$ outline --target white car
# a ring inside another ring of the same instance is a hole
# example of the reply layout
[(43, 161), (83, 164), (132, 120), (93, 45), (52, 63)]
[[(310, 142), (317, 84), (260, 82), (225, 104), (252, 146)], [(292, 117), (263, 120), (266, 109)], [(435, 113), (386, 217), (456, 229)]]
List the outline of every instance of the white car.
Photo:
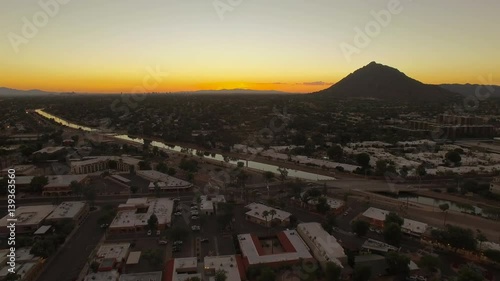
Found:
[(179, 240), (175, 241), (174, 240), (173, 245), (182, 245), (183, 243), (183, 241)]
[(191, 210), (198, 210), (198, 207), (197, 206), (193, 206), (192, 205)]
[(177, 212), (173, 214), (176, 216), (180, 216), (183, 214), (181, 212)]
[(159, 230), (158, 231), (157, 229), (156, 234), (158, 237), (161, 233), (161, 231)]
[(151, 236), (152, 235), (152, 231), (150, 230), (148, 230), (147, 233), (148, 236)]
[(180, 198), (174, 198), (173, 201), (175, 202), (179, 202), (180, 200)]
[(160, 240), (159, 243), (161, 245), (167, 245), (168, 243), (168, 241), (166, 240)]
[(190, 217), (192, 218), (190, 219), (194, 220), (199, 219), (199, 217), (195, 215), (194, 215)]
[(200, 226), (194, 225), (190, 228), (194, 231), (199, 231), (201, 229)]
[(197, 215), (200, 213), (197, 211), (191, 211), (191, 215)]

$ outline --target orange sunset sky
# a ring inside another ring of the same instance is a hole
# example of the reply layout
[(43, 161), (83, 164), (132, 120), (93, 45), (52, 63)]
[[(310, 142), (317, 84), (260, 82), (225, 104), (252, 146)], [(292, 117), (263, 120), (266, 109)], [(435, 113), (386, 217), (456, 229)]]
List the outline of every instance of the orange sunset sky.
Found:
[[(468, 1), (444, 0), (437, 1), (385, 0), (368, 1), (300, 0), (242, 0), (232, 7), (229, 0), (152, 0), (138, 1), (126, 0), (86, 1), (66, 0), (14, 1), (0, 0), (2, 7), (0, 19), (3, 35), (0, 40), (0, 86), (19, 89), (39, 89), (49, 91), (101, 92), (105, 93), (132, 92), (143, 85), (149, 74), (148, 69), (157, 69), (169, 74), (156, 81), (148, 80), (152, 92), (167, 92), (239, 88), (307, 93), (324, 89), (355, 70), (373, 61), (396, 67), (410, 76), (425, 83), (484, 83), (478, 77), (492, 77), (491, 84), (500, 84), (500, 62), (498, 29), (500, 25), (500, 0)], [(380, 28), (369, 37), (370, 42), (362, 46), (353, 42), (357, 32), (374, 23)], [(357, 48), (358, 52), (349, 57), (341, 50), (344, 43)], [(387, 11), (391, 17), (384, 22), (377, 19), (375, 15)], [(22, 35), (27, 24), (34, 24), (37, 31)], [(49, 7), (50, 15), (40, 3), (53, 3)], [(42, 13), (48, 14), (45, 23)], [(390, 11), (389, 4), (398, 12)]]

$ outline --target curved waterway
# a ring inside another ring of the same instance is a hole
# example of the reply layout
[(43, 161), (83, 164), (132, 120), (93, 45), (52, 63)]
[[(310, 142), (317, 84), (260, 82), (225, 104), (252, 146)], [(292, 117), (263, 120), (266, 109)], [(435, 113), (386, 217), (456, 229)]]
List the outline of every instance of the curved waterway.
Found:
[[(191, 155), (218, 161), (224, 161), (229, 164), (236, 165), (240, 162), (244, 162), (246, 167), (262, 171), (268, 171), (279, 174), (278, 170), (279, 166), (267, 164), (255, 161), (246, 160), (240, 159), (228, 158), (220, 154), (216, 154), (212, 153), (208, 155), (198, 152), (197, 150), (175, 145), (169, 145), (165, 143), (152, 140), (151, 145), (160, 148), (173, 151), (191, 154)], [(79, 129), (85, 131), (99, 133), (99, 129), (92, 128), (72, 123), (68, 121), (46, 112), (41, 109), (38, 109), (34, 112), (45, 118), (53, 121), (61, 125), (75, 129)], [(306, 180), (335, 180), (335, 178), (318, 174), (297, 170), (287, 169), (289, 177), (298, 178)], [(134, 138), (121, 134), (113, 134), (101, 133), (104, 135), (118, 139), (133, 142), (140, 144), (144, 144), (144, 139), (140, 138)]]

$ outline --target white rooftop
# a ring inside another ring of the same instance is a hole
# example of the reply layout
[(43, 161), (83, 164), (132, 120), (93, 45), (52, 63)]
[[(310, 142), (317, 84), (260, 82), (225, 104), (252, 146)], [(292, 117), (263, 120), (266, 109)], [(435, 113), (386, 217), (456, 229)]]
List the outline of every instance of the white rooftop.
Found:
[(377, 240), (371, 239), (367, 239), (362, 246), (362, 247), (366, 249), (379, 251), (381, 252), (396, 251), (399, 249), (398, 248), (383, 242)]
[(132, 251), (134, 252), (130, 252), (128, 258), (126, 262), (127, 266), (129, 264), (138, 264), (140, 259), (141, 253), (143, 252), (139, 251)]
[(115, 261), (119, 262), (123, 260), (128, 256), (130, 245), (130, 243), (111, 243), (107, 244), (104, 244), (100, 247), (98, 251), (97, 250), (96, 258), (101, 259), (115, 259)]
[(200, 197), (201, 200), (200, 205), (200, 210), (202, 211), (209, 210), (213, 210), (214, 208), (214, 203), (217, 203), (226, 202), (224, 195), (219, 195), (211, 196), (203, 195), (201, 196)]
[(36, 230), (33, 234), (36, 235), (42, 235), (46, 233), (47, 233), (47, 231), (53, 226), (49, 225), (42, 225), (41, 227)]
[(283, 261), (292, 261), (300, 259), (306, 259), (313, 258), (309, 250), (309, 249), (300, 236), (295, 230), (287, 230), (282, 232), (286, 237), (294, 248), (296, 252), (286, 252), (275, 254), (261, 255), (260, 256), (251, 234), (242, 234), (238, 235), (238, 239), (241, 251), (243, 255), (247, 258), (250, 265), (255, 264), (261, 264), (278, 262)]
[[(226, 271), (227, 280), (232, 280), (237, 281), (241, 280), (241, 278), (236, 258), (234, 255), (229, 255), (225, 256), (206, 256), (204, 259), (204, 265), (205, 269), (215, 269), (215, 271), (222, 270)], [(210, 281), (215, 278), (211, 277)]]
[(129, 200), (125, 206), (130, 206), (145, 205), (149, 207), (146, 213), (137, 213), (137, 210), (127, 210), (119, 211), (109, 227), (112, 228), (123, 228), (139, 226), (146, 226), (148, 220), (152, 214), (155, 214), (158, 220), (158, 224), (164, 224), (169, 225), (171, 221), (174, 203), (171, 199), (165, 198), (156, 198), (152, 199), (142, 198), (134, 198)]
[[(276, 211), (276, 215), (274, 215), (273, 219), (278, 219), (281, 221), (288, 219), (291, 215), (291, 214), (282, 210), (273, 208), (259, 203), (252, 203), (248, 205), (245, 208), (250, 210), (245, 214), (247, 215), (261, 220), (266, 221), (266, 219), (263, 215), (264, 211), (271, 212), (269, 211), (274, 210)], [(269, 221), (271, 220), (271, 216), (268, 216), (267, 219)]]
[(72, 219), (86, 206), (86, 202), (80, 201), (65, 201), (67, 202), (62, 202), (47, 218), (48, 220), (53, 219)]
[(140, 170), (136, 172), (137, 175), (142, 177), (145, 179), (152, 181), (149, 186), (149, 188), (155, 188), (154, 182), (158, 182), (160, 188), (165, 189), (190, 188), (192, 185), (190, 182), (179, 179), (160, 172), (155, 170)]
[(338, 259), (344, 259), (347, 257), (342, 246), (338, 243), (336, 238), (328, 233), (324, 230), (320, 223), (314, 222), (310, 222), (308, 223), (304, 223), (298, 224), (297, 229), (301, 231), (299, 232), (301, 235), (305, 235), (304, 240), (308, 240), (312, 242), (323, 259), (327, 261), (332, 261), (339, 265), (339, 266), (343, 267), (341, 261)]
[(197, 258), (195, 257), (189, 257), (187, 258), (175, 258), (174, 261), (174, 267), (172, 273), (172, 280), (175, 281), (183, 281), (188, 280), (193, 277), (197, 277), (201, 279), (201, 274), (199, 273), (187, 273), (185, 272), (196, 271), (198, 270), (198, 265)]
[(93, 273), (89, 274), (85, 277), (84, 281), (118, 281), (119, 275), (119, 273), (115, 270), (111, 270), (113, 271), (108, 271)]
[[(57, 207), (53, 205), (36, 205), (34, 206), (22, 206), (17, 208), (15, 213), (17, 221), (16, 224), (19, 225), (35, 225), (40, 223)], [(0, 227), (6, 227), (7, 223), (8, 223), (7, 219), (12, 218), (8, 215), (0, 220)]]
[(162, 273), (161, 271), (157, 271), (155, 272), (151, 272), (135, 273), (123, 274), (120, 276), (119, 281), (161, 281), (162, 279)]

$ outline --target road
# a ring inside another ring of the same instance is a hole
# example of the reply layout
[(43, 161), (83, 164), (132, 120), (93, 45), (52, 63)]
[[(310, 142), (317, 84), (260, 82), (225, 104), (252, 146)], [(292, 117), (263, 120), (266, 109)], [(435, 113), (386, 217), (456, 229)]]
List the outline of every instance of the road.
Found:
[(97, 226), (97, 221), (102, 212), (103, 211), (96, 211), (90, 213), (87, 219), (80, 227), (77, 231), (63, 247), (60, 252), (56, 255), (36, 281), (72, 281), (77, 278), (92, 252), (104, 234), (104, 232)]

